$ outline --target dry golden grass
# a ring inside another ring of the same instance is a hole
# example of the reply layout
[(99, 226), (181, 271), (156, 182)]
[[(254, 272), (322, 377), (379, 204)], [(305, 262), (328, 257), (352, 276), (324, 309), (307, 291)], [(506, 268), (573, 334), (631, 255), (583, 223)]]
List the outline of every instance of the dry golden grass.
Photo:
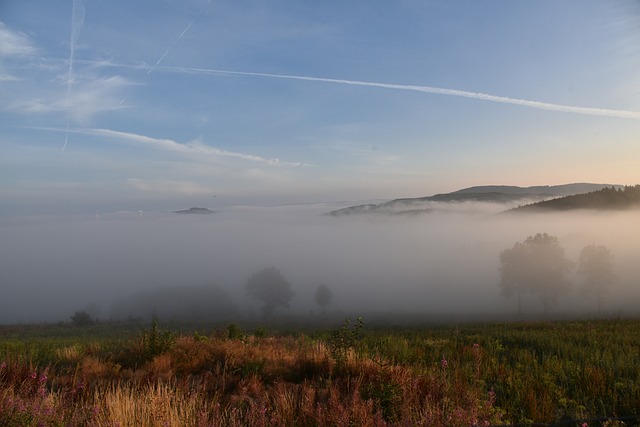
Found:
[(73, 346), (68, 346), (56, 349), (55, 354), (58, 359), (63, 362), (73, 363), (77, 362), (82, 358), (83, 354), (82, 350), (76, 345), (71, 345)]
[(96, 403), (102, 402), (101, 409), (96, 421), (98, 426), (144, 427), (167, 426), (197, 426), (199, 422), (199, 414), (203, 411), (207, 412), (207, 404), (200, 399), (194, 394), (185, 394), (181, 389), (170, 384), (159, 383), (141, 387), (130, 385), (113, 386), (107, 389), (100, 389), (95, 392), (94, 399)]
[[(323, 341), (312, 341), (304, 337), (275, 337), (256, 339), (228, 339), (212, 336), (205, 340), (188, 337), (179, 337), (169, 351), (133, 364), (140, 348), (114, 353), (101, 356), (99, 350), (86, 353), (78, 359), (75, 369), (67, 369), (56, 373), (55, 387), (61, 391), (57, 395), (54, 411), (78, 415), (67, 416), (65, 425), (128, 426), (295, 426), (299, 425), (322, 426), (449, 425), (472, 425), (483, 420), (499, 420), (487, 409), (492, 406), (480, 387), (474, 387), (465, 379), (440, 370), (401, 365), (379, 358), (374, 360), (350, 350), (343, 365), (336, 365)], [(65, 349), (58, 354), (71, 360), (76, 357), (73, 350)], [(120, 359), (129, 366), (121, 369)], [(21, 375), (28, 376), (26, 368)]]

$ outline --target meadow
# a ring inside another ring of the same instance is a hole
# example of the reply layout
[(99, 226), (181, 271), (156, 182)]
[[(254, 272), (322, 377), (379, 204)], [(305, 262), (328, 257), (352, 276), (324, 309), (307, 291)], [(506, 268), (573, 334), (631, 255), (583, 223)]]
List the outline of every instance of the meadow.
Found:
[(81, 327), (68, 324), (0, 326), (0, 426), (450, 426), (539, 425), (637, 425), (640, 412), (640, 320), (601, 320), (459, 324), (386, 327), (368, 325), (366, 319), (349, 319), (329, 325), (293, 327), (227, 324), (211, 327), (165, 324), (155, 319), (150, 323), (98, 323)]

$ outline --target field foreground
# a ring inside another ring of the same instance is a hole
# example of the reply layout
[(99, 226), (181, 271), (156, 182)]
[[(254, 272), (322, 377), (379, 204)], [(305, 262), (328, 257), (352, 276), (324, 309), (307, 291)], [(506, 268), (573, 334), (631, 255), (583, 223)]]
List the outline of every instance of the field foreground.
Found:
[[(326, 426), (482, 426), (538, 423), (564, 425), (637, 425), (640, 412), (640, 320), (616, 320), (435, 326), (418, 328), (373, 329), (346, 321), (334, 329), (270, 333), (259, 327), (250, 333), (233, 324), (204, 334), (164, 329), (155, 321), (145, 329), (117, 324), (98, 324), (82, 327), (45, 325), (0, 327), (0, 426)], [(618, 417), (625, 422), (604, 420)]]

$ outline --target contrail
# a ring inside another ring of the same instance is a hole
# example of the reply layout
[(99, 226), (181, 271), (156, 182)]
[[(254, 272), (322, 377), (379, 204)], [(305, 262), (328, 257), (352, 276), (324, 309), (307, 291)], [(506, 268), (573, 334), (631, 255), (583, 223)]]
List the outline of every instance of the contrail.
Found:
[[(221, 74), (260, 77), (341, 84), (391, 89), (469, 98), (499, 103), (515, 105), (542, 110), (595, 116), (620, 118), (640, 120), (640, 112), (634, 111), (573, 106), (494, 95), (484, 93), (428, 86), (352, 80), (308, 76), (277, 74), (231, 70), (165, 66), (155, 66), (151, 69), (167, 72), (199, 74)], [(102, 66), (133, 69), (147, 69), (149, 66), (144, 66), (88, 61), (82, 61), (95, 63)]]
[(515, 105), (544, 110), (596, 116), (621, 118), (640, 119), (640, 112), (632, 111), (584, 107), (573, 106), (500, 96), (483, 93), (427, 86), (398, 84), (327, 78), (307, 76), (274, 74), (265, 73), (212, 69), (169, 67), (161, 67), (162, 71), (173, 72), (200, 73), (211, 74), (223, 74), (262, 77), (284, 79), (321, 82), (382, 88), (398, 90), (402, 90), (461, 97)]
[(203, 7), (196, 17), (194, 17), (191, 21), (183, 30), (174, 41), (171, 45), (156, 62), (156, 64), (147, 71), (147, 76), (158, 67), (164, 59), (169, 53), (177, 44), (183, 36), (187, 33), (190, 28), (198, 18), (204, 14), (209, 6), (212, 0), (208, 0), (207, 4)]
[[(72, 10), (70, 44), (70, 49), (67, 83), (66, 102), (64, 103), (68, 106), (70, 97), (72, 82), (74, 78), (73, 73), (73, 68), (76, 45), (78, 33), (84, 22), (85, 13), (84, 0), (73, 0)], [(68, 140), (68, 132), (70, 121), (69, 113), (68, 111), (67, 124), (67, 132), (65, 136), (65, 142), (62, 149), (62, 154), (65, 151)]]
[(70, 127), (70, 122), (68, 118), (65, 134), (65, 139), (64, 144), (62, 149), (62, 153), (64, 153), (65, 150), (68, 142), (69, 131)]

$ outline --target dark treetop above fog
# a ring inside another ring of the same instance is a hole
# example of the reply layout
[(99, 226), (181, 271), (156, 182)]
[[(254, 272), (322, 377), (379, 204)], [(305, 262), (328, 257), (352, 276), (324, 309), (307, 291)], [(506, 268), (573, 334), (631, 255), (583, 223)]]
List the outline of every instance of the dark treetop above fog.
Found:
[(579, 209), (614, 210), (621, 210), (640, 206), (640, 185), (623, 187), (622, 188), (606, 187), (600, 190), (582, 194), (579, 194), (538, 202), (512, 209), (510, 212), (528, 212), (559, 211)]

